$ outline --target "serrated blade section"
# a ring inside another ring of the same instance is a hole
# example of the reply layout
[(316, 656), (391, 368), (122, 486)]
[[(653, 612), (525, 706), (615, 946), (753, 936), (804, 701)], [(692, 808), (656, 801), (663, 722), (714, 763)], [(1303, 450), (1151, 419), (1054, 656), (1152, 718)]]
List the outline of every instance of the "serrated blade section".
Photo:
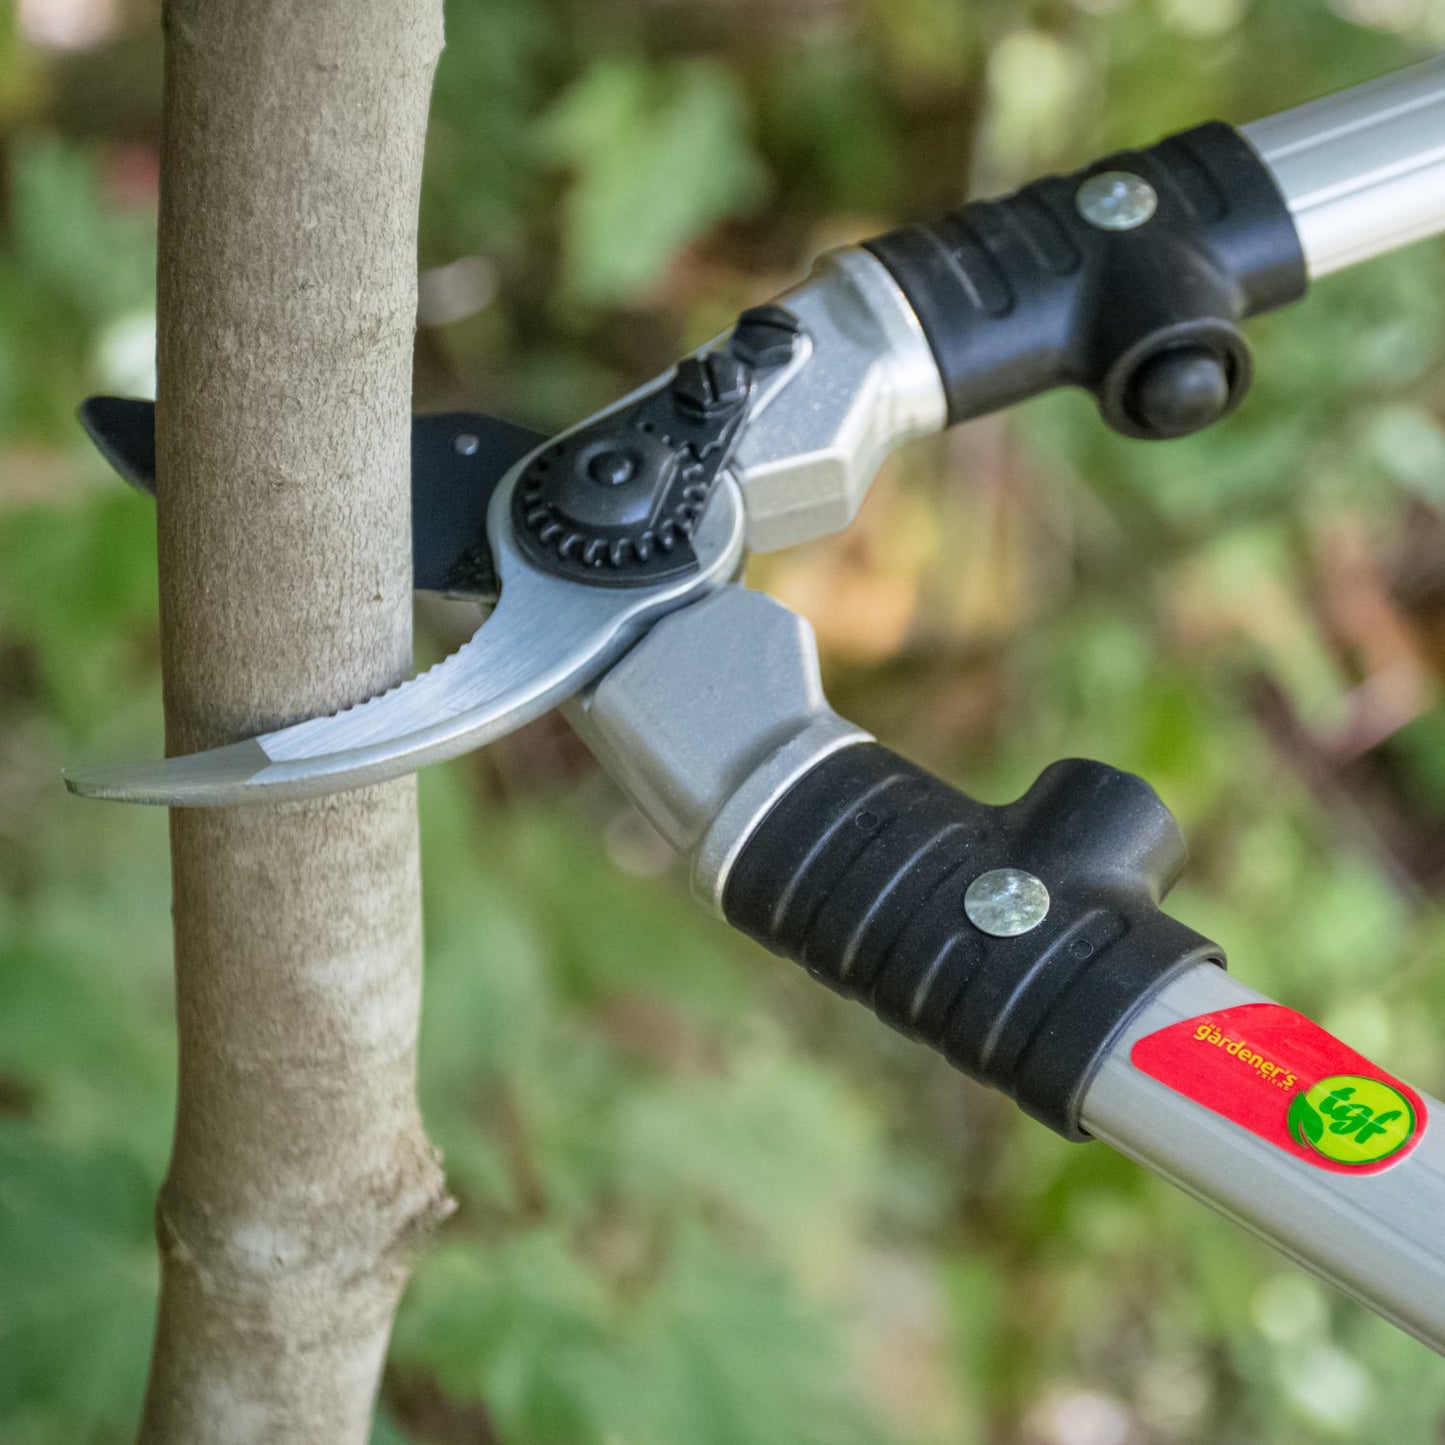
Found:
[[(152, 763), (74, 769), (64, 778), (71, 791), (88, 797), (172, 806), (218, 806), (313, 797), (379, 782), (480, 747), (536, 718), (603, 674), (658, 618), (727, 582), (742, 562), (744, 517), (736, 486), (729, 480), (715, 495), (694, 539), (700, 572), (661, 588), (605, 589), (557, 579), (539, 571), (512, 549), (509, 536), (496, 550), (502, 585), (500, 604), (476, 635), (442, 663), (383, 695), (339, 713), (307, 721), (222, 748)], [(493, 503), (505, 515), (507, 485)]]

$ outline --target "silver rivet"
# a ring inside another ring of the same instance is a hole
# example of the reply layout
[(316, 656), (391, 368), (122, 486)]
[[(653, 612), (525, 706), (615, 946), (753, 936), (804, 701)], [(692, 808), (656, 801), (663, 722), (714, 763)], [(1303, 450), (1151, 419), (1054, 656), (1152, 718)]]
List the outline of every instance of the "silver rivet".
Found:
[(964, 907), (969, 920), (983, 932), (996, 937), (1014, 937), (1030, 931), (1043, 921), (1049, 909), (1050, 900), (1047, 888), (1036, 876), (1013, 867), (988, 871), (975, 879), (965, 892)]
[(464, 433), (457, 436), (454, 440), (454, 449), (460, 455), (468, 457), (475, 456), (479, 449), (480, 441), (477, 435), (469, 433)]
[(1143, 178), (1133, 173), (1122, 171), (1106, 171), (1090, 177), (1081, 184), (1076, 194), (1076, 206), (1083, 218), (1097, 228), (1113, 231), (1130, 230), (1142, 225), (1152, 217), (1157, 207), (1158, 197), (1153, 187)]

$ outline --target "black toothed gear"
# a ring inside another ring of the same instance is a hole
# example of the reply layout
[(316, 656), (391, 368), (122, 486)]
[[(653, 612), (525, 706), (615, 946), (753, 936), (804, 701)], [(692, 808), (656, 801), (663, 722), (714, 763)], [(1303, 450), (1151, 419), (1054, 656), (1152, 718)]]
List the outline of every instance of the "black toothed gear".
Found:
[(518, 485), (527, 525), (547, 544), (555, 540), (551, 528), (560, 527), (592, 537), (617, 530), (640, 531), (653, 522), (654, 497), (669, 485), (679, 461), (674, 445), (665, 434), (633, 427), (581, 432), (553, 444), (530, 464)]
[(512, 494), (513, 522), (521, 548), (535, 564), (554, 574), (604, 586), (653, 585), (690, 572), (698, 563), (690, 542), (746, 416), (752, 387), (752, 369), (727, 352), (687, 358), (673, 375), (633, 405), (553, 442), (530, 461)]

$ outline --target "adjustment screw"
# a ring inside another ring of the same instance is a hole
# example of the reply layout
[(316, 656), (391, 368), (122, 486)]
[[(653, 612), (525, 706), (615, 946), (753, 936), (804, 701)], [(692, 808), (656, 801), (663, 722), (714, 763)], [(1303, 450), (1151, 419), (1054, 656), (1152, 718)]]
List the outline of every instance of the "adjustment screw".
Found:
[(621, 486), (631, 480), (636, 472), (636, 462), (634, 458), (622, 451), (610, 449), (599, 453), (591, 459), (587, 466), (587, 473), (591, 480), (605, 486)]
[(749, 382), (744, 368), (734, 356), (724, 351), (714, 351), (707, 356), (705, 366), (713, 392), (719, 407), (731, 407), (746, 398)]
[(688, 357), (679, 364), (672, 386), (672, 394), (676, 408), (681, 415), (699, 421), (706, 418), (713, 406), (713, 399), (706, 371), (701, 361), (695, 357)]
[(1142, 177), (1127, 171), (1106, 171), (1087, 178), (1078, 188), (1075, 199), (1077, 209), (1084, 219), (1097, 228), (1109, 231), (1127, 231), (1143, 225), (1155, 214), (1159, 198), (1153, 187)]
[(1037, 927), (1047, 915), (1050, 904), (1048, 891), (1043, 882), (1029, 872), (1013, 868), (1002, 868), (983, 873), (971, 883), (965, 894), (964, 907), (968, 918), (981, 932), (1000, 938), (1019, 936)]
[(744, 368), (735, 357), (725, 352), (712, 352), (704, 358), (690, 357), (680, 363), (672, 387), (674, 402), (680, 414), (694, 422), (704, 421), (730, 409), (746, 396), (748, 381)]
[(783, 306), (771, 303), (745, 310), (740, 316), (731, 339), (731, 351), (744, 364), (755, 369), (783, 365), (792, 358), (801, 329), (797, 318)]

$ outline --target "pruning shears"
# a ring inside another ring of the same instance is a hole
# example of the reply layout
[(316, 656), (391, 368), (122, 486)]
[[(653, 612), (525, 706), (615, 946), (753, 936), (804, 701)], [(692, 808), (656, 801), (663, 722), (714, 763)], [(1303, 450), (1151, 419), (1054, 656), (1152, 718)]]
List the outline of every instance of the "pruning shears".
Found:
[[(1445, 229), (1445, 60), (1237, 129), (1216, 121), (824, 257), (810, 276), (645, 387), (554, 438), (472, 413), (417, 417), (412, 436), (416, 586), (493, 608), (473, 638), (432, 670), (360, 705), (211, 751), (149, 764), (74, 769), (67, 785), (85, 795), (184, 807), (307, 797), (384, 780), (486, 744), (561, 703), (607, 770), (691, 864), (697, 894), (725, 919), (989, 1084), (1068, 1138), (1102, 1137), (1242, 1222), (1445, 1353), (1445, 1109), (1299, 1015), (1233, 981), (1218, 947), (1159, 909), (1184, 862), (1184, 840), (1165, 806), (1142, 780), (1097, 762), (1057, 762), (1014, 804), (983, 806), (889, 752), (827, 706), (808, 624), (737, 580), (747, 552), (799, 545), (848, 526), (884, 457), (906, 442), (1065, 384), (1091, 391), (1107, 424), (1128, 436), (1164, 441), (1220, 421), (1245, 397), (1252, 372), (1242, 321), (1302, 297), (1310, 279)], [(92, 397), (81, 417), (106, 456), (138, 487), (154, 490), (154, 411), (149, 402)]]

